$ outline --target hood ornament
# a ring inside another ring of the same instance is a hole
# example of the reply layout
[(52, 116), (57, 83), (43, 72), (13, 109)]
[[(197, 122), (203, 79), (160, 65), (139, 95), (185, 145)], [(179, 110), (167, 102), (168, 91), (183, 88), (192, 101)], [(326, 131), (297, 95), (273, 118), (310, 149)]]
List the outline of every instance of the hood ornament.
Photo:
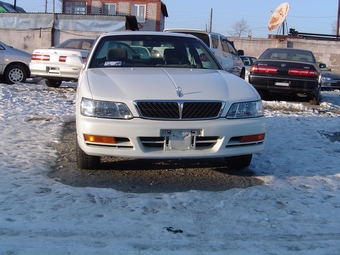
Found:
[(178, 97), (182, 97), (183, 96), (182, 91), (182, 89), (179, 85), (178, 87), (177, 85), (176, 90)]

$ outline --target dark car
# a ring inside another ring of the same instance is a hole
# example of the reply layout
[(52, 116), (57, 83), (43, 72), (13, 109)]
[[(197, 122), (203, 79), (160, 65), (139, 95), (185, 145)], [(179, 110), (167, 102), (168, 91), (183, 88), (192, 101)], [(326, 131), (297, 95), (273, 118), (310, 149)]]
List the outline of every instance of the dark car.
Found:
[(321, 90), (331, 90), (340, 89), (340, 74), (339, 72), (327, 71), (322, 71), (322, 75), (321, 73), (322, 79), (321, 86)]
[(319, 104), (321, 87), (321, 72), (312, 52), (308, 50), (288, 48), (269, 48), (263, 52), (255, 63), (250, 67), (249, 81), (258, 91), (262, 97), (266, 97), (268, 95), (285, 95), (302, 97), (309, 99), (311, 104)]

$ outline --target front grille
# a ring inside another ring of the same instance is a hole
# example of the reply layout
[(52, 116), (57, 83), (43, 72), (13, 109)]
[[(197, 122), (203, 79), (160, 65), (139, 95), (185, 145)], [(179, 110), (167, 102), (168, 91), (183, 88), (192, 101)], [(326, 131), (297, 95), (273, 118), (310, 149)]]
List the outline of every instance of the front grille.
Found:
[(139, 101), (135, 103), (136, 107), (139, 113), (141, 118), (153, 119), (182, 120), (205, 119), (209, 119), (218, 118), (224, 106), (224, 103), (219, 101), (211, 102), (212, 101), (196, 102), (167, 101)]
[[(163, 151), (165, 147), (167, 140), (166, 142), (166, 137), (161, 136), (159, 137), (139, 137), (139, 139), (144, 149), (152, 150), (153, 151)], [(212, 149), (218, 142), (221, 138), (217, 136), (211, 136), (205, 137), (197, 136), (195, 140), (195, 150), (205, 150)]]

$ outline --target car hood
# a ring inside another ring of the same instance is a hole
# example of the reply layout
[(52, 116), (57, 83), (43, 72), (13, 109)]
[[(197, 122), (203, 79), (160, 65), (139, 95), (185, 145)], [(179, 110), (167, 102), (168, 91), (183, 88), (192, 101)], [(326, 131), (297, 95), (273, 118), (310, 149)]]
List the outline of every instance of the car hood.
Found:
[(322, 71), (322, 77), (328, 77), (333, 79), (338, 80), (340, 79), (340, 73), (336, 72), (328, 71)]
[(27, 64), (30, 62), (31, 58), (31, 54), (27, 52), (15, 48), (9, 47), (7, 47), (6, 50), (4, 50), (2, 51), (4, 55), (3, 57), (8, 61), (6, 62), (22, 62)]
[(182, 68), (102, 68), (100, 69), (88, 69), (86, 80), (88, 85), (87, 90), (88, 96), (96, 100), (118, 101), (141, 100), (223, 100), (221, 101), (257, 100), (260, 98), (254, 88), (243, 80), (236, 76), (220, 70), (209, 70)]

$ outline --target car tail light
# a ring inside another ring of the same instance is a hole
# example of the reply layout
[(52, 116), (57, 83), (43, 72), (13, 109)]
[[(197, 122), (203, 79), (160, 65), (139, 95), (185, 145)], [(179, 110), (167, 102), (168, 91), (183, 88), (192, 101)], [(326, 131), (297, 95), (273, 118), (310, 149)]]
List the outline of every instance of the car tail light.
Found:
[(83, 62), (86, 62), (87, 58), (88, 57), (82, 57)]
[(37, 54), (32, 54), (31, 60), (46, 61), (50, 61), (50, 57), (49, 55)]
[(316, 70), (312, 70), (300, 68), (290, 68), (288, 72), (289, 75), (299, 76), (312, 77), (316, 77), (318, 76), (318, 72)]
[(272, 74), (277, 74), (278, 67), (277, 69), (277, 67), (269, 66), (260, 66), (254, 65), (256, 66), (251, 66), (250, 71), (251, 73), (255, 73)]
[(66, 60), (67, 56), (59, 56), (59, 62), (66, 62)]

